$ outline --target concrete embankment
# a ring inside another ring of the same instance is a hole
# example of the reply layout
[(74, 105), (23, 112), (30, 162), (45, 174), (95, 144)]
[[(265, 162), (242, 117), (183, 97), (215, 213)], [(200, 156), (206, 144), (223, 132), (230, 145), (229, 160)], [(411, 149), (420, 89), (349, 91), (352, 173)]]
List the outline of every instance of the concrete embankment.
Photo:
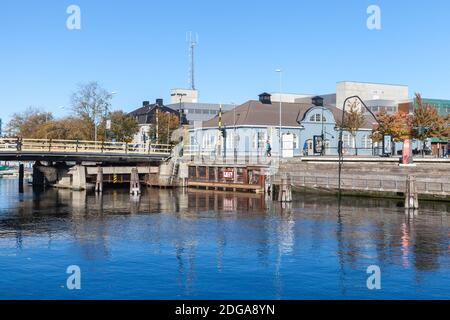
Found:
[[(416, 163), (411, 166), (402, 166), (395, 162), (357, 161), (359, 162), (345, 161), (342, 167), (341, 186), (343, 194), (358, 196), (404, 197), (407, 176), (415, 176), (417, 183), (417, 191), (421, 199), (450, 201), (450, 162), (436, 162)], [(336, 193), (338, 189), (338, 161), (307, 161), (299, 159), (291, 159), (287, 161), (283, 161), (278, 172), (274, 178), (274, 183), (279, 184), (283, 175), (288, 174), (291, 178), (294, 192), (317, 192)]]

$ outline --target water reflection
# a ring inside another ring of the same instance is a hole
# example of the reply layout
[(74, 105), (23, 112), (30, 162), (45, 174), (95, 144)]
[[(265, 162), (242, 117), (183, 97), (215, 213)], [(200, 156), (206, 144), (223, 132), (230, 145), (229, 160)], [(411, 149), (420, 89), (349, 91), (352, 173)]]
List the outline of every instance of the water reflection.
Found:
[[(168, 297), (201, 297), (205, 292), (232, 297), (237, 289), (257, 297), (276, 298), (327, 297), (328, 293), (343, 297), (354, 295), (358, 297), (368, 294), (356, 280), (365, 277), (365, 268), (373, 263), (398, 272), (399, 281), (423, 285), (428, 279), (423, 273), (437, 272), (436, 277), (449, 272), (449, 205), (444, 203), (424, 203), (415, 215), (406, 214), (398, 201), (377, 199), (343, 198), (340, 212), (335, 198), (308, 195), (297, 196), (291, 205), (283, 207), (276, 202), (267, 201), (262, 195), (236, 194), (218, 192), (148, 189), (139, 197), (131, 197), (127, 190), (107, 190), (102, 194), (51, 189), (38, 192), (26, 188), (24, 195), (17, 195), (13, 180), (0, 183), (0, 247), (6, 248), (13, 243), (16, 251), (39, 250), (44, 258), (48, 258), (43, 248), (35, 243), (46, 243), (45, 248), (50, 250), (58, 243), (68, 243), (66, 256), (77, 255), (81, 261), (118, 263), (132, 260), (144, 264), (151, 260), (152, 271), (164, 278)], [(448, 297), (450, 279), (439, 279), (443, 289), (429, 288)], [(8, 265), (8, 260), (0, 255), (0, 264)], [(240, 277), (248, 289), (234, 282)], [(401, 270), (413, 270), (412, 275), (409, 271), (401, 275)], [(323, 287), (317, 291), (310, 291), (316, 286)], [(173, 278), (175, 288), (169, 287)]]

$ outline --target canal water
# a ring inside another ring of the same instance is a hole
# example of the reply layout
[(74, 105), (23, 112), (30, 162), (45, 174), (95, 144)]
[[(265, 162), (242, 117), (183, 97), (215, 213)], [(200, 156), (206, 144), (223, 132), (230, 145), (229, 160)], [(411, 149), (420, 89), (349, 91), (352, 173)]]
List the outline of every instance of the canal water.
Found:
[[(345, 198), (339, 210), (336, 198), (313, 195), (298, 195), (290, 206), (283, 208), (277, 203), (269, 203), (258, 195), (243, 195), (195, 191), (147, 189), (140, 198), (131, 198), (127, 189), (107, 190), (101, 197), (93, 193), (51, 189), (37, 192), (26, 186), (25, 193), (18, 195), (17, 180), (0, 180), (0, 299), (274, 299), (450, 299), (450, 288), (449, 203), (422, 203), (417, 216), (405, 214), (400, 201), (358, 198)], [(80, 267), (80, 289), (68, 290), (67, 280), (72, 274), (65, 273), (70, 265)], [(381, 289), (369, 290), (367, 284), (369, 266), (379, 266)]]

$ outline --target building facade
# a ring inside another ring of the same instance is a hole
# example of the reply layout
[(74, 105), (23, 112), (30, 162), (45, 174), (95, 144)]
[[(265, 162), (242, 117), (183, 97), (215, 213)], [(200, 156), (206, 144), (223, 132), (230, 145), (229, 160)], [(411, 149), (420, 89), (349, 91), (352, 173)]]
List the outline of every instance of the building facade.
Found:
[[(142, 107), (139, 108), (129, 113), (129, 115), (133, 116), (137, 121), (139, 125), (139, 131), (134, 137), (132, 143), (142, 145), (154, 140), (156, 138), (150, 136), (151, 127), (156, 124), (154, 123), (158, 113), (170, 113), (176, 115), (180, 120), (180, 115), (178, 111), (163, 105), (163, 99), (156, 99), (155, 103), (151, 105), (149, 101), (143, 101)], [(186, 123), (185, 115), (181, 115), (182, 123)]]
[[(192, 155), (196, 153), (213, 157), (236, 157), (240, 158), (245, 157), (259, 158), (266, 157), (267, 143), (269, 143), (272, 157), (289, 158), (304, 155), (338, 155), (338, 148), (339, 130), (336, 125), (336, 119), (342, 115), (342, 111), (332, 106), (323, 106), (319, 104), (307, 103), (281, 103), (281, 122), (280, 118), (280, 103), (272, 102), (269, 94), (264, 93), (256, 100), (249, 101), (224, 114), (206, 122), (200, 127), (189, 129), (189, 148)], [(367, 119), (365, 126), (357, 131), (355, 136), (345, 131), (343, 137), (343, 149), (345, 154), (373, 155), (375, 147), (370, 138), (374, 120)]]
[(185, 116), (188, 123), (191, 127), (198, 126), (204, 121), (207, 121), (217, 116), (222, 108), (223, 113), (224, 112), (231, 110), (235, 107), (230, 104), (223, 104), (223, 105), (215, 103), (203, 103), (181, 102), (181, 105), (179, 102), (168, 105), (166, 106), (177, 112), (181, 109)]

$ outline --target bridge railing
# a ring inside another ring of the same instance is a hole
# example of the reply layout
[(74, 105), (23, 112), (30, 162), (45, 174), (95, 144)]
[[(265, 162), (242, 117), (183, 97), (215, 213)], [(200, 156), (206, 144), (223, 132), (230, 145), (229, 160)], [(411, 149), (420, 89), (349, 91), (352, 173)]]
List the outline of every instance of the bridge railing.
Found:
[(121, 154), (159, 154), (170, 155), (173, 146), (168, 144), (137, 144), (122, 142), (87, 141), (83, 140), (69, 140), (47, 139), (34, 139), (0, 138), (0, 152), (9, 152), (13, 151), (22, 152), (48, 152), (83, 153), (98, 153)]

